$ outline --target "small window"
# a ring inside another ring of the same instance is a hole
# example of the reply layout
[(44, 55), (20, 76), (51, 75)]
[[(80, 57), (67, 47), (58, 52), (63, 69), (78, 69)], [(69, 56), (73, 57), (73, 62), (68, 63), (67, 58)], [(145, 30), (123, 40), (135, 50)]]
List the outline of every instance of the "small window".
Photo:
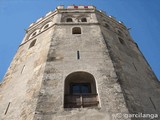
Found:
[(125, 43), (123, 39), (119, 38), (120, 43), (123, 45), (125, 45)]
[(67, 17), (66, 22), (73, 22), (72, 18), (68, 18)]
[(47, 22), (49, 23), (45, 23), (42, 27), (40, 31), (41, 31), (41, 32), (45, 30), (51, 26), (52, 22)]
[(81, 18), (81, 22), (87, 22), (87, 19), (85, 18)]
[(36, 35), (38, 33), (36, 32), (35, 31), (32, 35), (32, 37)]
[(74, 27), (72, 30), (72, 34), (81, 34), (81, 28), (79, 27)]
[(30, 48), (34, 46), (36, 42), (36, 39), (32, 41), (29, 47)]
[(105, 27), (108, 29), (110, 29), (110, 26), (106, 23), (105, 22)]
[(48, 24), (44, 26), (44, 29), (47, 29), (49, 26), (49, 24)]

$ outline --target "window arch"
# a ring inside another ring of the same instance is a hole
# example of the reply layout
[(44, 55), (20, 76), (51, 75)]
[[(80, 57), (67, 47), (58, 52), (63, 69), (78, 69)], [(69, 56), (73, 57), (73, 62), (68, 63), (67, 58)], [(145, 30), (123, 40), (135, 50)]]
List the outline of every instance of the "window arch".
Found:
[(45, 23), (41, 28), (40, 32), (41, 30), (41, 32), (45, 30), (51, 26), (52, 24), (51, 20), (50, 22)]
[(81, 28), (79, 27), (76, 27), (72, 28), (72, 34), (81, 34)]
[(34, 40), (30, 43), (29, 49), (35, 45), (36, 41), (36, 39)]
[(33, 34), (32, 32), (32, 37), (35, 37), (33, 36), (37, 35), (37, 31), (36, 30)]
[(30, 39), (34, 37), (39, 33), (39, 29), (35, 30), (31, 33), (29, 34), (29, 38), (27, 39)]
[(68, 18), (67, 17), (66, 22), (73, 22), (72, 18)]
[(87, 22), (87, 19), (85, 18), (81, 18), (81, 22)]
[(95, 80), (93, 75), (89, 73), (80, 71), (76, 72), (75, 72), (68, 75), (65, 80), (64, 93), (64, 108), (71, 108), (88, 107), (97, 106), (99, 102), (98, 103), (97, 97), (97, 93)]
[(49, 26), (49, 24), (48, 24), (44, 26), (44, 29), (47, 29)]

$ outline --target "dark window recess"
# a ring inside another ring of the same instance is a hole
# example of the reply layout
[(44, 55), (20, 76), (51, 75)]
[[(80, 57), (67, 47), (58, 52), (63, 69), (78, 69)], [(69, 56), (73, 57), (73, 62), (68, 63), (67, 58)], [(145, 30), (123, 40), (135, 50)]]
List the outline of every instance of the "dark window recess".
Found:
[(156, 106), (155, 106), (154, 102), (153, 102), (151, 97), (149, 97), (150, 101), (152, 104), (155, 110), (156, 110)]
[(24, 65), (21, 71), (21, 75), (23, 73), (25, 66), (26, 65)]
[(35, 31), (32, 35), (32, 37), (36, 35), (38, 33), (36, 32)]
[(6, 115), (10, 106), (10, 103), (12, 102), (9, 102), (5, 112), (4, 114)]
[(95, 81), (94, 77), (90, 73), (82, 72), (74, 72), (67, 76), (65, 80), (65, 85), (64, 104), (64, 108), (73, 108), (90, 107), (95, 107), (99, 104), (98, 97), (96, 89)]
[(134, 63), (132, 63), (136, 71), (137, 71), (137, 69)]
[(80, 53), (81, 52), (77, 51), (77, 59), (80, 59)]
[(68, 18), (67, 17), (66, 22), (73, 22), (72, 18)]
[(120, 43), (123, 45), (125, 45), (125, 43), (123, 39), (119, 38)]
[(29, 47), (30, 48), (34, 46), (36, 42), (36, 39), (32, 41)]
[(110, 29), (110, 26), (109, 25), (105, 23), (105, 27), (108, 29)]
[(70, 93), (73, 94), (86, 94), (91, 93), (91, 87), (90, 83), (71, 83), (70, 86)]
[(85, 18), (81, 18), (81, 22), (87, 22), (87, 19)]
[(72, 30), (72, 34), (81, 34), (81, 28), (79, 27), (74, 27)]
[(46, 29), (50, 26), (49, 25), (50, 24), (45, 25), (44, 29)]

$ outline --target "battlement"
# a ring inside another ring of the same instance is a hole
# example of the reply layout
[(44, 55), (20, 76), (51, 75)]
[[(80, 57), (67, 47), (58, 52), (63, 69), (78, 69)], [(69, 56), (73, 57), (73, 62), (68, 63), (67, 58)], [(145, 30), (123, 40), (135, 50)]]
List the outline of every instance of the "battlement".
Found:
[[(30, 25), (26, 32), (25, 36), (16, 53), (4, 77), (3, 82), (0, 86), (0, 120), (114, 120), (119, 118), (115, 118), (117, 113), (124, 113), (129, 115), (142, 113), (146, 114), (155, 115), (160, 113), (160, 88), (158, 80), (136, 44), (132, 40), (130, 35), (128, 29), (124, 28), (122, 22), (118, 22), (115, 17), (107, 15), (103, 10), (98, 10), (93, 6), (77, 6), (73, 5), (65, 8), (62, 6), (58, 6), (55, 11), (48, 12), (46, 15), (40, 18)], [(121, 115), (121, 120), (125, 118)], [(131, 120), (129, 117), (127, 120)], [(136, 119), (140, 120), (141, 118)]]
[[(107, 14), (105, 11), (96, 9), (96, 7), (92, 5), (71, 5), (66, 7), (63, 5), (59, 5), (61, 6), (57, 6), (55, 10), (53, 11), (48, 12), (46, 15), (40, 18), (34, 22), (30, 24), (29, 28), (26, 30), (28, 31), (33, 28), (37, 25), (45, 21), (54, 16), (58, 13), (62, 13), (62, 14), (67, 12), (68, 13), (72, 13), (70, 14), (77, 12), (81, 12), (86, 13), (84, 12), (96, 13), (100, 14), (105, 17), (108, 18), (117, 24), (123, 27), (124, 28), (126, 28), (124, 24), (123, 23), (123, 22), (117, 20), (115, 17), (108, 15)], [(64, 20), (60, 21), (61, 20), (57, 21), (56, 20), (59, 20), (57, 18), (53, 20), (55, 20), (53, 23), (54, 25), (54, 23), (58, 23), (63, 22), (63, 21)], [(60, 16), (56, 16), (59, 17), (60, 19)]]
[(81, 6), (71, 5), (66, 7), (68, 8), (66, 8), (62, 5), (60, 6), (58, 6), (57, 9), (96, 9), (96, 7), (91, 5), (87, 6), (79, 5)]

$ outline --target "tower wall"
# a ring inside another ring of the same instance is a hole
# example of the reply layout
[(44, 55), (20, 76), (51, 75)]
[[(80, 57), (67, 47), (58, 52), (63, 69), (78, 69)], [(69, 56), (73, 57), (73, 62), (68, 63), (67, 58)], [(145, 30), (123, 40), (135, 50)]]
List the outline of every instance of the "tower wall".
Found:
[[(35, 108), (36, 110), (38, 96), (42, 81), (45, 66), (49, 49), (50, 43), (52, 36), (54, 30), (52, 26), (42, 31), (41, 32), (42, 28), (48, 21), (54, 23), (56, 16), (52, 17), (48, 16), (45, 21), (35, 25), (35, 24), (31, 27), (28, 30), (21, 44), (18, 49), (16, 54), (11, 63), (0, 87), (0, 105), (1, 103), (0, 112), (0, 119), (3, 120), (32, 120), (35, 113)], [(33, 42), (35, 39), (36, 41), (34, 46), (30, 48), (31, 42)], [(35, 30), (38, 30), (36, 34), (37, 35), (32, 36), (32, 35)]]
[[(118, 113), (160, 113), (159, 108), (160, 104), (158, 103), (159, 97), (159, 83), (157, 79), (143, 56), (137, 47), (136, 43), (132, 39), (127, 29), (123, 24), (118, 22), (112, 17), (106, 15), (92, 6), (70, 6), (66, 9), (62, 6), (58, 6), (56, 10), (47, 14), (30, 25), (24, 38), (8, 70), (0, 87), (0, 102), (2, 106), (0, 109), (0, 118), (3, 120), (9, 119), (28, 120), (79, 120), (83, 119), (90, 120), (107, 120), (120, 119), (114, 115)], [(82, 94), (73, 94), (73, 85), (77, 85), (87, 87), (88, 93), (84, 95)]]
[[(118, 81), (120, 84), (123, 91), (129, 112), (134, 114), (138, 113), (159, 114), (160, 112), (160, 108), (159, 110), (160, 105), (159, 100), (160, 102), (160, 84), (158, 80), (147, 62), (139, 49), (137, 44), (134, 42), (129, 34), (128, 30), (122, 25), (115, 25), (117, 24), (114, 20), (109, 20), (109, 17), (104, 16), (103, 14), (97, 13), (97, 17), (100, 24), (101, 22), (101, 30), (106, 43), (106, 45), (109, 51), (109, 54), (113, 62), (116, 73), (118, 77)], [(110, 27), (111, 28), (106, 27), (104, 23), (107, 23)], [(121, 31), (123, 33), (118, 33), (116, 29)], [(120, 37), (123, 41), (123, 44), (119, 39)]]
[[(43, 80), (43, 84), (41, 88), (38, 102), (36, 112), (35, 119), (41, 119), (50, 120), (51, 118), (55, 120), (64, 119), (62, 120), (71, 119), (69, 120), (85, 119), (89, 120), (90, 119), (111, 119), (113, 113), (125, 112), (126, 113), (128, 112), (126, 108), (123, 95), (120, 87), (117, 81), (117, 77), (114, 70), (112, 62), (108, 54), (108, 50), (106, 48), (101, 32), (99, 25), (89, 24), (83, 24), (75, 25), (71, 24), (65, 25), (61, 24), (55, 26), (55, 30), (51, 44), (45, 69), (44, 79)], [(96, 85), (98, 94), (99, 105), (97, 107), (89, 108), (64, 108), (64, 93), (65, 79), (68, 75), (77, 71), (81, 71), (91, 73), (94, 77), (96, 81)], [(82, 34), (78, 35), (72, 35), (72, 27), (81, 27)], [(77, 49), (80, 54), (80, 59), (77, 59)]]

